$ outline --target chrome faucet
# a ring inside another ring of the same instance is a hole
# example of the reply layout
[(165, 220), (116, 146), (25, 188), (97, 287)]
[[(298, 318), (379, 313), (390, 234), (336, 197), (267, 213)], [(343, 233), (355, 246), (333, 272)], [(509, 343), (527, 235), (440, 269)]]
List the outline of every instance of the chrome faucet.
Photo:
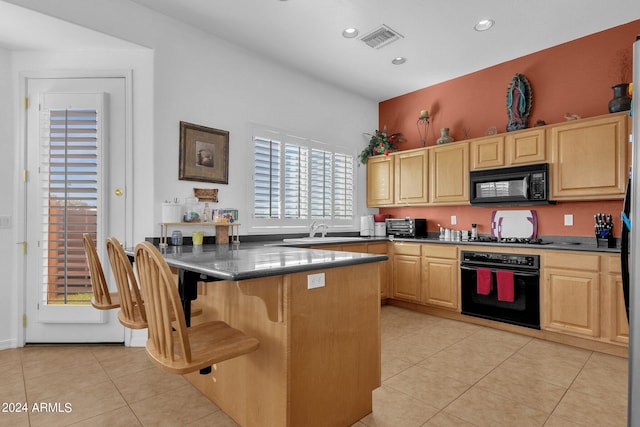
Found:
[(309, 238), (310, 237), (314, 237), (316, 233), (319, 228), (322, 228), (322, 232), (321, 236), (325, 238), (327, 230), (328, 229), (328, 225), (323, 223), (318, 224), (315, 220), (310, 226)]

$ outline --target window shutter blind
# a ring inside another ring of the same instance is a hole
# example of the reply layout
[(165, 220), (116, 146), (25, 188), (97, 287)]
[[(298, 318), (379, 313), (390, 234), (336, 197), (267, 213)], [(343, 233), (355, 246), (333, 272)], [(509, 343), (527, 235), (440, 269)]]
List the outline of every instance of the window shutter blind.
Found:
[(340, 219), (347, 220), (353, 218), (353, 211), (354, 175), (353, 171), (354, 163), (354, 157), (352, 156), (336, 153), (334, 156), (334, 187), (333, 198), (334, 208), (333, 215), (334, 219)]
[(47, 296), (43, 299), (49, 303), (89, 303), (92, 294), (90, 278), (82, 242), (82, 234), (89, 233), (96, 239), (99, 220), (97, 207), (101, 196), (98, 181), (100, 170), (100, 156), (98, 132), (98, 114), (96, 110), (84, 109), (44, 109), (41, 115), (42, 143), (40, 166), (43, 186), (41, 190), (43, 213), (42, 231), (43, 240), (41, 244), (44, 274), (42, 275), (44, 282), (43, 291)]
[(312, 218), (331, 218), (332, 204), (331, 195), (332, 197), (332, 153), (327, 151), (313, 149), (311, 157), (311, 214)]
[(285, 218), (303, 219), (308, 217), (308, 148), (293, 144), (285, 144), (284, 197), (284, 214)]
[(254, 154), (255, 158), (254, 165), (254, 217), (259, 218), (281, 218), (280, 209), (280, 162), (281, 143), (276, 141), (255, 138), (254, 147)]

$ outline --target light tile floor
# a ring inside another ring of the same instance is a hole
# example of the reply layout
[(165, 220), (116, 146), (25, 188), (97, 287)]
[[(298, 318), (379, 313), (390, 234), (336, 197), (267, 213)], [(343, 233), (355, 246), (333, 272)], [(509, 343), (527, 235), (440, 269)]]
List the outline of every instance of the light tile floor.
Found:
[[(627, 359), (584, 350), (456, 321), (435, 317), (386, 305), (382, 309), (382, 387), (374, 391), (374, 410), (353, 427), (378, 426), (472, 427), (529, 426), (563, 427), (584, 426), (626, 426)], [(164, 373), (149, 362), (144, 349), (115, 346), (75, 346), (43, 347), (38, 346), (0, 351), (0, 427), (9, 426), (238, 426), (182, 377)], [(16, 412), (16, 405), (26, 401), (26, 412)]]

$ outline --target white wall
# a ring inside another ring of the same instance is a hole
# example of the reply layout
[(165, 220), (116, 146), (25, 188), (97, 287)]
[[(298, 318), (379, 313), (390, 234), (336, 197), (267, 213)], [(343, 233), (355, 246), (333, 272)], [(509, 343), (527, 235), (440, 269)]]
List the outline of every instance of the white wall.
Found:
[[(148, 47), (153, 53), (141, 51), (41, 52), (0, 52), (0, 59), (11, 58), (12, 71), (0, 64), (0, 80), (13, 82), (11, 88), (0, 87), (0, 109), (10, 109), (17, 116), (19, 72), (44, 70), (133, 69), (134, 101), (133, 143), (134, 185), (127, 193), (133, 196), (134, 213), (133, 237), (136, 241), (159, 234), (160, 204), (166, 198), (191, 196), (193, 187), (219, 188), (219, 207), (238, 207), (241, 218), (250, 214), (250, 196), (252, 185), (250, 170), (252, 156), (249, 123), (272, 126), (322, 141), (336, 141), (353, 146), (354, 155), (365, 145), (362, 132), (370, 132), (377, 127), (377, 103), (312, 79), (151, 11), (125, 0), (111, 0), (107, 2), (88, 2), (81, 0), (66, 0), (62, 2), (45, 2), (30, 0), (11, 0), (15, 4), (20, 5)], [(181, 120), (230, 131), (230, 169), (228, 185), (178, 181), (179, 124)], [(0, 179), (0, 196), (11, 199), (18, 171), (13, 155), (0, 157)], [(7, 268), (16, 279), (0, 288), (0, 310), (7, 299), (22, 300), (23, 284), (15, 262), (6, 264), (1, 256), (2, 269)], [(0, 343), (19, 341), (17, 321), (23, 313), (14, 311), (9, 315), (0, 314)], [(2, 149), (12, 150), (18, 146), (17, 136), (4, 135), (19, 119), (8, 120), (8, 127), (0, 117)], [(358, 168), (358, 214), (365, 211), (365, 168)], [(19, 238), (13, 231), (8, 239), (0, 239), (0, 255), (6, 252), (16, 253), (15, 243)], [(12, 91), (17, 104), (6, 105), (4, 93)], [(12, 79), (1, 79), (9, 72)]]
[(13, 135), (14, 124), (13, 113), (15, 109), (13, 103), (13, 94), (9, 51), (0, 48), (0, 153), (0, 194), (3, 200), (0, 204), (0, 216), (11, 216), (11, 228), (0, 228), (0, 348), (16, 347), (16, 323), (19, 316), (16, 304), (16, 293), (17, 295), (15, 260), (20, 249), (17, 244), (14, 234), (15, 226), (15, 212), (13, 200), (13, 189), (17, 181), (18, 172), (15, 166), (15, 147)]

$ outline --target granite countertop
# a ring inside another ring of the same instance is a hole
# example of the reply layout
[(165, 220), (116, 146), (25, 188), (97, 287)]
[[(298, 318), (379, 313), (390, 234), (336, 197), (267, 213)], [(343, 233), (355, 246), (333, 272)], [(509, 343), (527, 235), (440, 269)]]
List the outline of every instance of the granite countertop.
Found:
[[(265, 246), (264, 242), (249, 242), (245, 243), (225, 245), (203, 245), (200, 250), (188, 245), (180, 246), (170, 246), (161, 250), (170, 266), (203, 274), (211, 278), (234, 281), (332, 268), (383, 261), (388, 259), (387, 255), (356, 253), (350, 252), (315, 250), (297, 247)], [(128, 248), (126, 252), (129, 256), (134, 254), (134, 248)]]
[(390, 241), (444, 244), (465, 246), (465, 245), (497, 247), (506, 248), (510, 247), (519, 248), (527, 248), (539, 250), (565, 250), (595, 252), (616, 253), (620, 253), (619, 242), (617, 247), (613, 248), (603, 247), (598, 247), (595, 238), (583, 237), (555, 236), (541, 236), (543, 244), (532, 244), (502, 243), (486, 241), (445, 241), (435, 237), (400, 238), (400, 237), (391, 238), (387, 237), (362, 237), (342, 238), (338, 241), (334, 240), (329, 235), (324, 242), (319, 237), (312, 241), (304, 242), (302, 238), (292, 242), (284, 242), (281, 240), (269, 242), (264, 242), (265, 245), (272, 246), (309, 247), (309, 246), (320, 247), (324, 245), (330, 245)]

